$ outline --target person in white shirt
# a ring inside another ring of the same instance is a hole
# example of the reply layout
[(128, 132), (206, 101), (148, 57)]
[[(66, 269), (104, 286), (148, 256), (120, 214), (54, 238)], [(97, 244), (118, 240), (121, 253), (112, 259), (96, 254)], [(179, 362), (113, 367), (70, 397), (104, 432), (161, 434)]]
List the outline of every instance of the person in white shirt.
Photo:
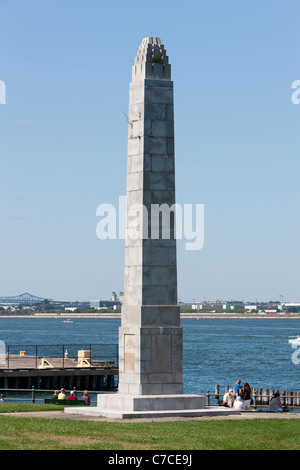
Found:
[(237, 396), (236, 400), (234, 402), (234, 409), (239, 409), (243, 408), (244, 405), (242, 400), (240, 396)]

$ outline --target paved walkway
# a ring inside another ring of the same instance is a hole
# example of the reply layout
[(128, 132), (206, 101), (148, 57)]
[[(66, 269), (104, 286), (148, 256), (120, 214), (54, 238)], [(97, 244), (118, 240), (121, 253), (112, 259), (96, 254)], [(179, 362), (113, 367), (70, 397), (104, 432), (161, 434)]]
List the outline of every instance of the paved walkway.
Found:
[(29, 417), (57, 419), (84, 421), (114, 422), (132, 422), (136, 423), (143, 422), (156, 422), (202, 420), (226, 420), (257, 419), (300, 419), (300, 414), (288, 413), (252, 412), (243, 412), (237, 415), (219, 416), (206, 416), (190, 418), (181, 417), (167, 418), (137, 418), (133, 420), (123, 419), (115, 419), (89, 416), (65, 414), (63, 411), (38, 411), (34, 412), (24, 412), (4, 413), (0, 413), (0, 416)]

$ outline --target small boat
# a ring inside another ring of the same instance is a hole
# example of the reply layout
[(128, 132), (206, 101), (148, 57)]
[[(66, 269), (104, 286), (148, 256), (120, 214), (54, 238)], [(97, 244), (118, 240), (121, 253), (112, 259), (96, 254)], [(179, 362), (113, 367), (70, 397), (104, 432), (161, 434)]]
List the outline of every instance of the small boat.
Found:
[(287, 342), (290, 344), (300, 345), (300, 335), (298, 335), (297, 338), (291, 339)]
[(65, 320), (62, 321), (65, 323), (73, 323), (73, 321), (69, 319)]

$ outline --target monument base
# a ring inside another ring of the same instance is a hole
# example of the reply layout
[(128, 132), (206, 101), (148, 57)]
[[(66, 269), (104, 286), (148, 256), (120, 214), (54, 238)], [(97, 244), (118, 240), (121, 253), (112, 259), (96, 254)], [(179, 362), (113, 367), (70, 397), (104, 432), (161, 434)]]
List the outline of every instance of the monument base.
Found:
[(121, 394), (99, 394), (97, 397), (97, 407), (69, 407), (65, 408), (65, 413), (74, 414), (81, 414), (87, 416), (103, 417), (123, 419), (136, 418), (184, 417), (210, 416), (215, 415), (238, 414), (240, 412), (229, 408), (220, 407), (205, 406), (205, 395), (194, 395), (190, 394), (172, 395), (160, 395), (136, 396)]

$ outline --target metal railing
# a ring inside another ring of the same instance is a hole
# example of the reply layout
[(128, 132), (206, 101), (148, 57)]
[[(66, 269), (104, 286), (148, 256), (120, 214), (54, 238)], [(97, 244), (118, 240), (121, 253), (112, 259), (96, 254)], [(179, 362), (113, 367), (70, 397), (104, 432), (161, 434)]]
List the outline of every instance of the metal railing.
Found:
[(92, 362), (103, 362), (109, 364), (118, 364), (118, 344), (81, 344), (45, 345), (27, 345), (6, 345), (6, 352), (0, 356), (0, 370), (13, 370), (32, 369), (36, 369), (42, 359), (46, 359), (51, 364), (51, 358), (53, 362), (53, 367), (61, 369), (73, 368), (77, 367), (79, 359), (78, 351), (81, 350), (91, 352), (85, 356), (87, 360), (85, 366)]
[[(12, 389), (0, 388), (0, 393), (3, 397), (3, 402), (19, 402), (40, 403), (44, 404), (46, 398), (51, 398), (53, 394), (53, 390), (43, 389), (37, 389), (33, 385), (31, 389)], [(100, 394), (117, 393), (114, 391), (105, 391), (95, 391), (89, 392), (91, 399), (91, 406), (97, 403), (96, 395)], [(73, 387), (72, 392), (73, 390), (78, 399), (83, 395), (83, 390), (79, 390)], [(67, 396), (72, 390), (66, 390)]]
[[(300, 409), (300, 391), (280, 391), (277, 389), (273, 389), (261, 388), (253, 387), (251, 395), (252, 401), (251, 408), (264, 407), (269, 407), (270, 400), (274, 395), (274, 393), (279, 393), (281, 402), (283, 406), (287, 406), (296, 409)], [(220, 385), (215, 385), (215, 393), (212, 393), (208, 390), (205, 395), (206, 399), (206, 406), (216, 406), (227, 391), (229, 390), (230, 386), (226, 385), (224, 393), (220, 393)], [(214, 404), (211, 400), (213, 396), (215, 400)]]

